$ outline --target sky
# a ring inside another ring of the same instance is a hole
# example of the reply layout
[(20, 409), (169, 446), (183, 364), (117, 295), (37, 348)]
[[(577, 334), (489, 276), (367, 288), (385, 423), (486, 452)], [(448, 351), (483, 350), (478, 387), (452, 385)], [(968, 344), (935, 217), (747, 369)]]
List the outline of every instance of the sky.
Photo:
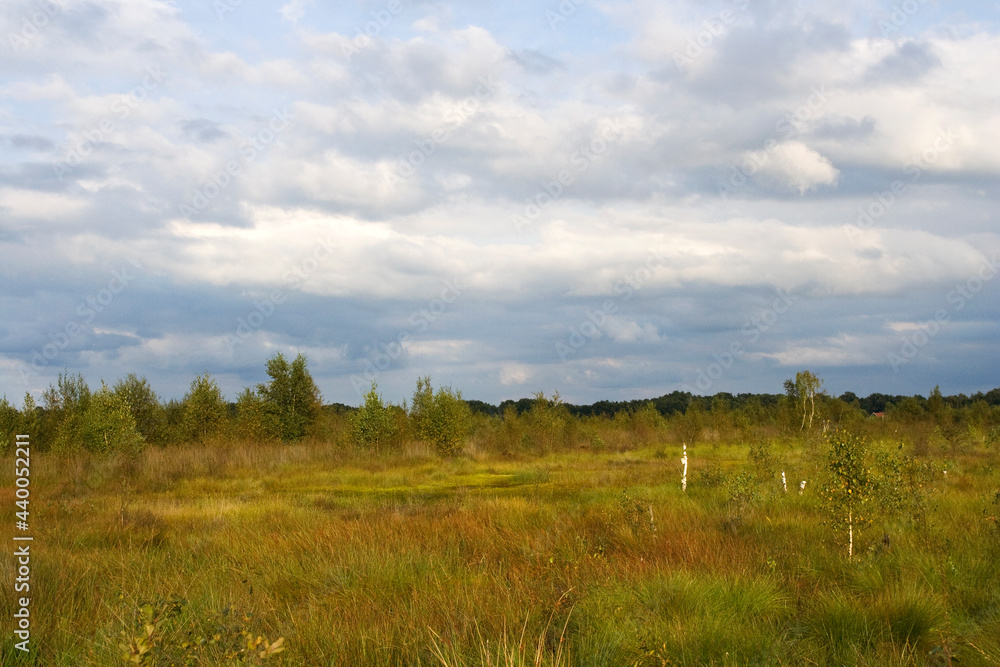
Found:
[(1000, 2), (817, 0), (444, 2), (416, 0), (250, 2), (242, 0), (7, 0), (0, 7), (0, 392), (18, 405), (27, 391), (36, 397), (62, 373), (82, 374), (93, 388), (136, 372), (165, 399), (182, 398), (197, 375), (210, 372), (231, 401), (242, 388), (266, 381), (264, 362), (275, 354), (304, 354), (325, 401), (357, 405), (373, 382), (392, 403), (410, 397), (419, 376), (461, 391), (465, 398), (494, 402), (556, 392), (571, 403), (656, 397), (672, 391), (782, 393), (783, 381), (808, 368), (830, 393), (967, 394), (1000, 386)]

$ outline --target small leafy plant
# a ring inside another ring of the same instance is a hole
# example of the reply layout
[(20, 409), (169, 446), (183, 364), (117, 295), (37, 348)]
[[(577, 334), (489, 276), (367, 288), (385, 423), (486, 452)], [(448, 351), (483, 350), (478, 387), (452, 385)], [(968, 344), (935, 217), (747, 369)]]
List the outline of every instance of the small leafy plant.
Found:
[(257, 665), (285, 650), (283, 636), (272, 642), (265, 637), (251, 631), (249, 626), (253, 619), (252, 615), (235, 613), (229, 607), (207, 623), (197, 623), (195, 619), (181, 623), (187, 601), (179, 598), (167, 599), (160, 597), (153, 601), (140, 604), (129, 630), (121, 630), (121, 640), (118, 645), (121, 657), (125, 664), (152, 667), (180, 665), (187, 667), (198, 665)]

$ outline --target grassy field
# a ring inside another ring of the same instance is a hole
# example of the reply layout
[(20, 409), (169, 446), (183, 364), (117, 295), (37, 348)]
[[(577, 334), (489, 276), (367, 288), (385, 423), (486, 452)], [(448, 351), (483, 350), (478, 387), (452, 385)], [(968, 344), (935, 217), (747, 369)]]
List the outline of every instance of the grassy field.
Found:
[[(936, 471), (927, 490), (927, 522), (904, 518), (857, 533), (855, 557), (848, 560), (843, 535), (824, 523), (819, 501), (824, 442), (778, 441), (771, 450), (774, 476), (741, 495), (733, 480), (750, 466), (747, 446), (719, 443), (690, 446), (689, 488), (681, 492), (680, 446), (655, 444), (626, 451), (567, 451), (538, 456), (469, 453), (446, 461), (421, 448), (382, 457), (314, 444), (149, 448), (136, 459), (41, 455), (32, 460), (32, 654), (21, 655), (6, 632), (0, 650), (3, 665), (125, 665), (122, 654), (132, 651), (138, 664), (409, 665), (899, 665), (1000, 665), (1000, 536), (995, 526), (998, 452), (981, 446), (927, 460)], [(13, 526), (14, 487), (6, 486), (2, 497)], [(12, 619), (13, 592), (0, 600), (0, 616)], [(14, 569), (4, 567), (2, 590), (14, 591)], [(283, 652), (260, 658), (281, 637)]]

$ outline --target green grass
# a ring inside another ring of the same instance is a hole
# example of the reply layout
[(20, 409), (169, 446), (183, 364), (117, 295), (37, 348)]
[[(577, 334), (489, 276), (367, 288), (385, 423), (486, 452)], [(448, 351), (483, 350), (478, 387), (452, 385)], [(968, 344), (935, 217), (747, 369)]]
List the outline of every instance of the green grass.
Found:
[[(901, 520), (886, 527), (892, 546), (882, 545), (882, 526), (858, 536), (857, 557), (851, 562), (818, 511), (817, 458), (797, 445), (784, 445), (773, 452), (788, 478), (789, 493), (780, 493), (780, 474), (753, 505), (735, 513), (724, 485), (698, 473), (715, 464), (724, 476), (746, 467), (746, 445), (692, 446), (688, 494), (679, 489), (679, 447), (662, 444), (628, 452), (559, 452), (540, 457), (481, 456), (442, 460), (416, 449), (405, 456), (373, 456), (304, 445), (153, 449), (132, 464), (123, 460), (37, 456), (32, 461), (32, 654), (21, 656), (7, 634), (0, 645), (2, 665), (124, 665), (118, 643), (141, 630), (139, 611), (144, 602), (182, 601), (157, 630), (155, 654), (166, 655), (200, 636), (222, 638), (195, 654), (191, 664), (360, 665), (843, 665), (1000, 664), (1000, 537), (984, 513), (997, 490), (996, 452), (982, 449), (951, 457), (956, 465), (932, 494), (928, 526), (921, 529)], [(262, 662), (222, 645), (243, 630), (271, 641), (284, 636), (286, 650)], [(0, 596), (0, 616), (12, 618), (13, 594)], [(13, 592), (13, 569), (4, 568), (0, 587)], [(2, 490), (13, 523), (13, 486)], [(798, 495), (798, 480), (810, 479), (805, 495)]]

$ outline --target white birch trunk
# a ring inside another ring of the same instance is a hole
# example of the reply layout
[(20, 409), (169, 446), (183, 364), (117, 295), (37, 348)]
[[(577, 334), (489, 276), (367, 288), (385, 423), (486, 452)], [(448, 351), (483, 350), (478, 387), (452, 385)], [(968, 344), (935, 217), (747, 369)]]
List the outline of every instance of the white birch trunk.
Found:
[(848, 522), (849, 528), (849, 560), (853, 555), (853, 513), (849, 512)]
[(686, 451), (686, 442), (684, 446), (683, 456), (681, 460), (683, 465), (682, 484), (682, 491), (686, 492), (687, 478), (688, 459)]

